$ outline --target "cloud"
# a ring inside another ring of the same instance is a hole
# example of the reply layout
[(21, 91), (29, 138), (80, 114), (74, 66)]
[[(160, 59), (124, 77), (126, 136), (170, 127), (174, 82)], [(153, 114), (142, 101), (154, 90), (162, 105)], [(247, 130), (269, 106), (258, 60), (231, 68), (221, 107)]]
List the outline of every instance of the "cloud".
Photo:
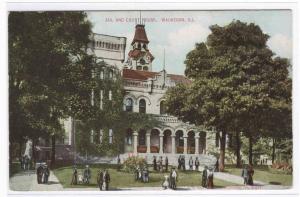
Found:
[(272, 36), (271, 37), (267, 43), (267, 44), (270, 48), (270, 49), (276, 53), (276, 55), (287, 58), (292, 58), (292, 53), (293, 49), (292, 44), (292, 40), (291, 38), (286, 36), (282, 34), (274, 34), (276, 35)]

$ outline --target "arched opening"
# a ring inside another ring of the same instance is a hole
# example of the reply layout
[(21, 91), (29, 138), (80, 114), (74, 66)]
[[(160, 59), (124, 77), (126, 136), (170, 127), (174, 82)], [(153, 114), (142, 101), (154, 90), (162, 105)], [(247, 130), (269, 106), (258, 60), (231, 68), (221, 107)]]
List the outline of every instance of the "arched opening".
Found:
[(147, 148), (146, 145), (146, 131), (144, 130), (140, 130), (138, 134), (138, 150), (136, 150), (140, 153), (146, 153)]
[(175, 139), (176, 145), (176, 153), (183, 153), (184, 149), (184, 145), (183, 132), (182, 130), (178, 130), (175, 135), (176, 135)]
[(133, 130), (130, 128), (129, 128), (124, 132), (126, 132), (125, 136), (124, 151), (125, 153), (129, 152), (133, 152)]
[(172, 146), (172, 142), (171, 133), (173, 133), (169, 130), (165, 130), (164, 132), (163, 143), (163, 152), (166, 153), (171, 153)]
[(161, 101), (160, 104), (160, 114), (163, 115), (166, 113), (165, 106), (165, 101)]
[(188, 132), (187, 145), (187, 153), (190, 154), (194, 154), (195, 152), (195, 133), (194, 131), (190, 131)]
[(144, 71), (148, 71), (148, 66), (144, 66), (143, 69)]
[(142, 66), (137, 66), (137, 70), (142, 70)]
[(146, 101), (144, 99), (140, 99), (139, 102), (139, 113), (141, 113), (145, 114), (146, 112)]
[(152, 131), (151, 129), (150, 142), (150, 152), (153, 153), (158, 153), (159, 151), (159, 143), (160, 143), (159, 139), (160, 141), (159, 136), (159, 131), (157, 129), (153, 129)]
[(206, 132), (202, 131), (201, 130), (199, 137), (200, 135), (199, 142), (199, 153), (201, 154), (205, 154), (206, 152), (205, 153), (206, 147)]
[(131, 98), (127, 98), (125, 102), (125, 110), (128, 112), (132, 112), (133, 110), (133, 100)]

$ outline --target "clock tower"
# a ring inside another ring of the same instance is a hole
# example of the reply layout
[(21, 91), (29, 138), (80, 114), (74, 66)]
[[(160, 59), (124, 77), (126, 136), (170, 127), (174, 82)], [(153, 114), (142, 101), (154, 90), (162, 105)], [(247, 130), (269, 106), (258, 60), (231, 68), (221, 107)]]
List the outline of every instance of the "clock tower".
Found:
[(154, 57), (150, 52), (148, 48), (149, 41), (147, 37), (145, 29), (145, 25), (141, 24), (137, 24), (135, 28), (135, 34), (133, 40), (131, 44), (131, 48), (128, 54), (127, 64), (126, 62), (125, 68), (137, 70), (150, 71), (152, 71), (152, 62), (154, 59)]

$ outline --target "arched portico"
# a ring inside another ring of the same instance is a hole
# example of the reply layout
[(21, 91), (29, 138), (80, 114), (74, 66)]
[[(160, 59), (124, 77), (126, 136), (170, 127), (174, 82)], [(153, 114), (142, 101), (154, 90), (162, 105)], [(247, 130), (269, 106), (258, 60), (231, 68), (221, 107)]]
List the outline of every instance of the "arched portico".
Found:
[(193, 131), (189, 131), (187, 134), (187, 153), (190, 154), (194, 154), (195, 152), (195, 132)]
[(163, 153), (171, 153), (172, 151), (172, 134), (171, 130), (165, 130), (163, 134)]
[(176, 150), (176, 153), (183, 153), (184, 151), (184, 137), (183, 139), (184, 134), (182, 130), (177, 130), (175, 133)]

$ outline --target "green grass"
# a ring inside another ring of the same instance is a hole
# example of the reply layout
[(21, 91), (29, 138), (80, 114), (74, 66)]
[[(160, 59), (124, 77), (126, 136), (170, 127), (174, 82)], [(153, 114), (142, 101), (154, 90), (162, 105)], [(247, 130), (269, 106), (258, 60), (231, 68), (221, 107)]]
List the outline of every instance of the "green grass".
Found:
[[(261, 181), (269, 184), (280, 185), (288, 186), (292, 186), (292, 175), (275, 169), (273, 169), (267, 166), (254, 166), (254, 177), (253, 175), (254, 180)], [(238, 175), (236, 176), (241, 176), (241, 173), (242, 169), (240, 168), (235, 168), (234, 166), (230, 165), (229, 165), (225, 167), (225, 171), (231, 174)]]
[[(110, 187), (113, 188), (139, 187), (160, 187), (164, 179), (164, 176), (170, 174), (167, 172), (161, 172), (163, 173), (151, 171), (152, 168), (150, 168), (150, 178), (149, 183), (143, 183), (134, 180), (134, 175), (121, 170), (120, 172), (116, 170), (115, 166), (102, 165), (100, 164), (98, 165), (89, 165), (92, 173), (90, 184), (86, 185), (70, 185), (71, 180), (72, 176), (72, 168), (71, 166), (59, 168), (54, 170), (55, 174), (64, 188), (74, 188), (93, 187), (97, 187), (96, 180), (98, 170), (100, 169), (102, 170), (107, 168), (111, 176), (111, 180)], [(202, 174), (199, 172), (191, 171), (179, 171), (178, 176), (178, 181), (177, 183), (178, 187), (183, 186), (201, 186), (201, 178)], [(214, 179), (214, 184), (216, 188), (221, 188), (232, 185), (237, 185), (232, 183), (223, 181), (222, 180)], [(78, 166), (78, 172), (82, 174), (83, 170), (83, 166)]]

